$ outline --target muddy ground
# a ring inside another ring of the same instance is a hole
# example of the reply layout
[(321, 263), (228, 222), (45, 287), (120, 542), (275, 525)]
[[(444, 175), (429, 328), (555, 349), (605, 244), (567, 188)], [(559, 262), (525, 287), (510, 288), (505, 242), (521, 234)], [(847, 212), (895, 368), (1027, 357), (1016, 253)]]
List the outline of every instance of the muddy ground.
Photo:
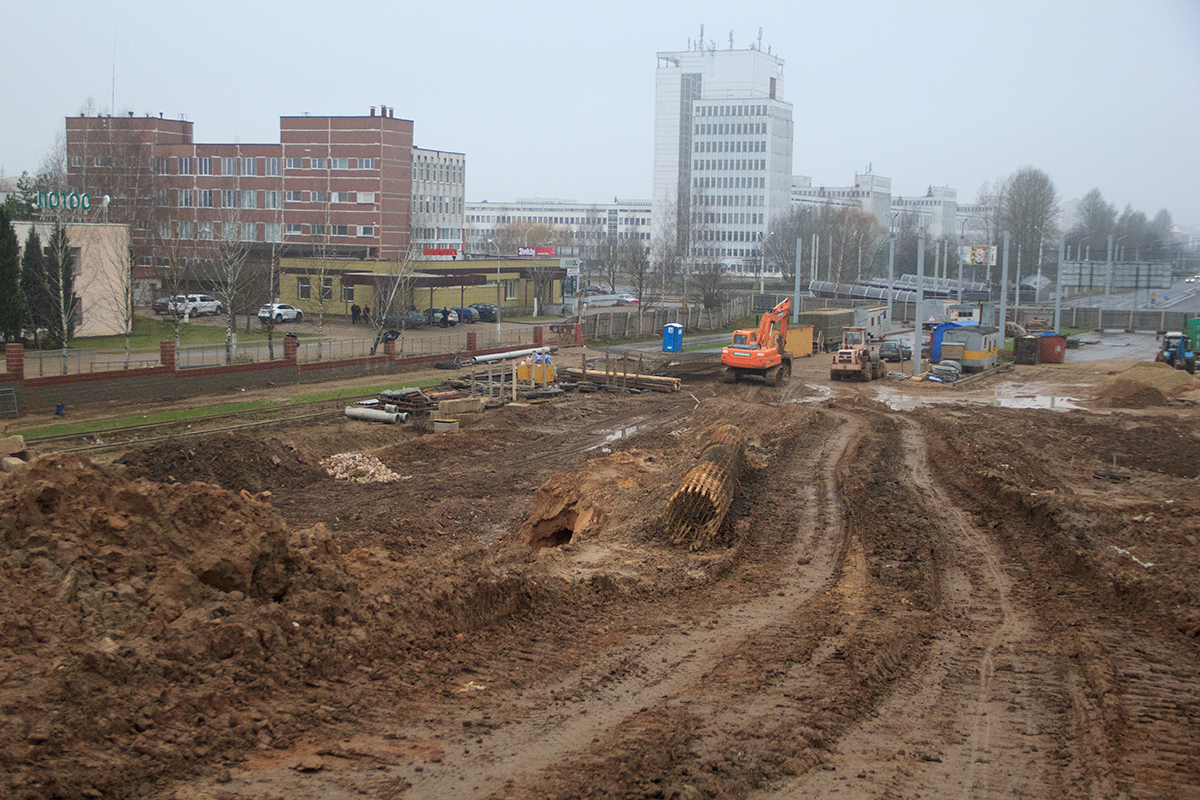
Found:
[[(1200, 795), (1200, 419), (1194, 378), (1134, 361), (1018, 368), (959, 389), (910, 383), (830, 384), (824, 360), (808, 359), (783, 389), (686, 377), (680, 394), (574, 394), (552, 403), (487, 411), (444, 436), (347, 420), (128, 451), (109, 464), (51, 455), (0, 481), (0, 795), (18, 798), (528, 798), (941, 797), (1190, 798)], [(737, 423), (747, 438), (746, 466), (716, 547), (674, 546), (663, 524), (667, 501), (719, 424)], [(375, 457), (385, 482), (357, 483), (329, 476), (325, 459), (348, 451)], [(1008, 407), (1029, 399), (1049, 397), (1056, 410)]]

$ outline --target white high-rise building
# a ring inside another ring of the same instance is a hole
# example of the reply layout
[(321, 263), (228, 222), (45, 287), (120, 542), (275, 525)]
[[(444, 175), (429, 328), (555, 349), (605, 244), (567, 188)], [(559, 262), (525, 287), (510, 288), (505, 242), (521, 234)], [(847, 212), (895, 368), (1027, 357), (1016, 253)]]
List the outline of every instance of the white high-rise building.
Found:
[(771, 220), (789, 210), (792, 175), (793, 128), (792, 105), (784, 100), (783, 60), (759, 50), (697, 50), (657, 53), (653, 203), (654, 240), (669, 233), (688, 260), (718, 261), (736, 273), (751, 274), (759, 268), (763, 239), (769, 235)]

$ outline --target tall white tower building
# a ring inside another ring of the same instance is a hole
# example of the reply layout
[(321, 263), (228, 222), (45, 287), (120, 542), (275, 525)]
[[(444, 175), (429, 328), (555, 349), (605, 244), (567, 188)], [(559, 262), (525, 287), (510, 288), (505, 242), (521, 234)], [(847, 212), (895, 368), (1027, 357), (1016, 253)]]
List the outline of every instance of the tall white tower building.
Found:
[(783, 60), (756, 49), (723, 51), (700, 49), (657, 53), (653, 203), (653, 238), (672, 234), (681, 253), (691, 260), (718, 261), (737, 273), (750, 274), (759, 269), (763, 239), (769, 235), (771, 220), (789, 210), (792, 175), (793, 125), (791, 103), (784, 100)]

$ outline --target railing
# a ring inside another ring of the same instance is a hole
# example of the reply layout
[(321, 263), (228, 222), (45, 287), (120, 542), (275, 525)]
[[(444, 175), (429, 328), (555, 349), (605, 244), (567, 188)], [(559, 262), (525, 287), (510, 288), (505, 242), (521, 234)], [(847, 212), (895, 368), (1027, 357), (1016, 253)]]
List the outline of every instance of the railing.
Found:
[(176, 351), (176, 369), (184, 369), (224, 365), (228, 363), (237, 364), (260, 363), (276, 360), (282, 360), (284, 351), (284, 336), (279, 336), (274, 339), (273, 355), (266, 341), (256, 341), (232, 344), (227, 355), (225, 343), (219, 343), (180, 346)]

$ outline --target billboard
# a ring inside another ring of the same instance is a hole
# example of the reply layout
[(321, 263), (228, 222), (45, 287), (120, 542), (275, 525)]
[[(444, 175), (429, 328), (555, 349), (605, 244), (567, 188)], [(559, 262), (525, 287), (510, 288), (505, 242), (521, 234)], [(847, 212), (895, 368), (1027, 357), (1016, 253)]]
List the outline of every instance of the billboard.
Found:
[(959, 256), (962, 264), (967, 265), (980, 265), (995, 266), (997, 263), (997, 247), (984, 245), (964, 245), (959, 248), (960, 252)]
[(517, 257), (554, 258), (557, 254), (556, 248), (551, 246), (540, 246), (536, 247), (530, 246), (517, 246)]
[(428, 256), (457, 256), (458, 250), (454, 248), (437, 248), (425, 247), (423, 250), (423, 255)]

